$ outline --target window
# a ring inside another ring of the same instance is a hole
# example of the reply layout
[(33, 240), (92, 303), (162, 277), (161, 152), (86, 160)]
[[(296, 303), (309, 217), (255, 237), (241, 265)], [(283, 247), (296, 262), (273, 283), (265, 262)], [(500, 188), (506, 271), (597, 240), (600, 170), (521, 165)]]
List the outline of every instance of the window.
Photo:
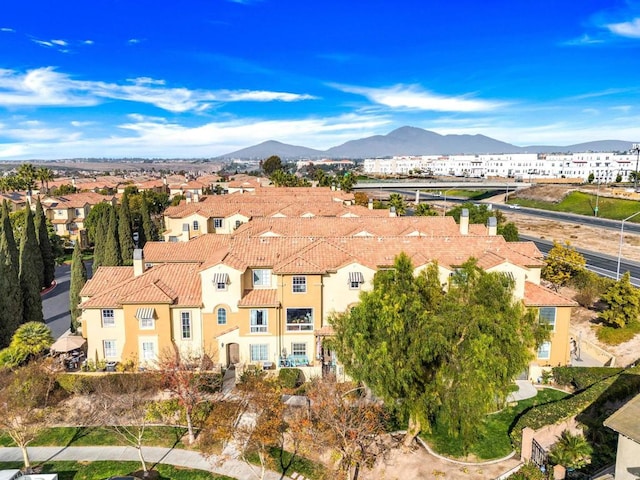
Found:
[(309, 331), (313, 330), (313, 312), (311, 308), (288, 308), (286, 311), (286, 331)]
[(362, 273), (360, 272), (349, 272), (349, 288), (352, 289), (360, 289), (361, 284), (365, 283), (364, 282), (364, 278)]
[(154, 313), (154, 308), (139, 308), (136, 312), (136, 316), (139, 320), (139, 329), (151, 329), (155, 328)]
[(226, 325), (227, 321), (227, 314), (226, 309), (222, 308), (219, 308), (217, 312), (217, 321), (218, 325)]
[(228, 274), (224, 273), (217, 273), (215, 274), (214, 275), (213, 282), (216, 286), (216, 290), (221, 291), (225, 291), (227, 290), (227, 286), (229, 282), (229, 278)]
[(169, 236), (169, 242), (178, 242), (178, 237), (176, 236)]
[(221, 218), (213, 218), (214, 228), (222, 228), (223, 226), (223, 219)]
[(257, 269), (253, 271), (253, 287), (271, 287), (271, 270), (263, 269)]
[(114, 309), (104, 309), (102, 311), (101, 309), (102, 321), (102, 327), (115, 327)]
[(116, 341), (114, 340), (104, 340), (103, 343), (104, 357), (107, 358), (113, 358), (117, 356)]
[(181, 339), (191, 339), (191, 315), (189, 311), (185, 312), (181, 312)]
[(198, 231), (199, 229), (199, 222), (196, 220), (194, 220), (193, 223), (193, 229), (194, 231)]
[(305, 343), (292, 343), (291, 346), (291, 351), (292, 355), (297, 355), (306, 356), (307, 352), (307, 344)]
[(306, 293), (307, 289), (307, 285), (306, 278), (305, 276), (294, 276), (292, 280), (292, 292), (295, 293)]
[(75, 211), (75, 216), (78, 217), (81, 215), (81, 210), (76, 208)]
[(268, 361), (268, 344), (250, 344), (250, 362)]
[(239, 228), (242, 223), (244, 223), (240, 220), (236, 220), (235, 223), (235, 229)]
[(138, 321), (140, 321), (140, 329), (154, 329), (154, 323), (155, 323), (153, 318), (142, 318)]
[(551, 342), (545, 342), (539, 347), (538, 352), (538, 358), (541, 359), (550, 359)]
[(539, 322), (547, 325), (551, 331), (555, 331), (556, 311), (556, 307), (540, 307), (539, 312)]
[(142, 348), (143, 358), (145, 361), (154, 360), (156, 359), (154, 346), (154, 342), (150, 341), (146, 341), (142, 342)]
[(253, 309), (250, 313), (250, 333), (266, 333), (268, 325), (268, 319), (267, 310), (259, 309)]

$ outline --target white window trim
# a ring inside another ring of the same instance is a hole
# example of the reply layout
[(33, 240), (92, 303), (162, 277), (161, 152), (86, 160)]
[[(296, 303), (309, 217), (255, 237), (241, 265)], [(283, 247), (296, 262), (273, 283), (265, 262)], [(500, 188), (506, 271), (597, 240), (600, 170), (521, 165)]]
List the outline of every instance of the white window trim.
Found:
[[(185, 341), (192, 340), (193, 336), (193, 328), (192, 315), (190, 311), (180, 311), (180, 339)], [(184, 334), (185, 329), (184, 328), (184, 317), (185, 313), (187, 315), (188, 321), (189, 336), (187, 338)]]
[[(269, 344), (249, 344), (249, 354), (250, 362), (262, 362), (269, 361)], [(254, 350), (255, 346), (258, 350), (258, 356), (262, 358), (253, 358)], [(264, 348), (264, 352), (262, 351)], [(260, 354), (264, 353), (264, 355)]]
[(223, 228), (224, 224), (224, 219), (222, 218), (214, 218), (213, 221), (214, 228), (218, 229), (219, 228)]
[[(302, 294), (307, 293), (307, 277), (305, 276), (298, 275), (292, 277), (292, 293), (295, 294)], [(301, 279), (304, 283), (296, 283), (296, 278), (299, 282)], [(297, 292), (296, 287), (301, 287), (302, 289), (298, 291)]]
[[(549, 330), (552, 332), (556, 332), (557, 315), (557, 307), (539, 307), (538, 311), (539, 315), (539, 323), (553, 327)], [(552, 324), (541, 318), (540, 317), (540, 312), (542, 308), (552, 308), (554, 311), (554, 315), (553, 324)]]
[[(139, 329), (142, 330), (154, 330), (155, 328), (155, 319), (153, 318), (143, 318), (139, 319)], [(145, 325), (145, 322), (150, 322), (150, 325)]]
[[(292, 342), (291, 345), (291, 354), (294, 355), (307, 355), (308, 351), (307, 344), (306, 342)], [(297, 346), (303, 345), (304, 347), (304, 351), (303, 353), (299, 353), (295, 351), (294, 345), (299, 345)]]
[[(268, 334), (268, 309), (250, 309), (250, 334)], [(260, 311), (264, 312), (263, 318), (265, 322), (261, 325), (253, 324), (253, 312), (258, 312), (256, 311)]]
[[(550, 341), (545, 341), (538, 349), (537, 354), (537, 358), (543, 360), (549, 360), (551, 357), (551, 349), (552, 345)], [(546, 356), (540, 356), (540, 350), (544, 345), (548, 345), (548, 355)]]
[[(218, 307), (216, 318), (217, 325), (227, 325), (228, 323), (228, 314), (226, 308), (220, 307), (219, 309)], [(220, 320), (220, 312), (223, 311), (224, 311), (224, 323), (221, 323)]]
[[(117, 343), (115, 339), (107, 339), (103, 340), (103, 354), (105, 359), (108, 358), (117, 358)], [(108, 352), (107, 347), (107, 342), (109, 342), (113, 344), (112, 350), (110, 347), (109, 351), (113, 350), (113, 354), (109, 355), (106, 353)]]
[[(314, 313), (314, 309), (311, 307), (291, 307), (285, 309), (285, 332), (312, 332), (314, 328), (315, 320)], [(288, 310), (299, 310), (301, 309), (309, 310), (311, 313), (311, 323), (288, 323)], [(290, 326), (298, 326), (298, 328), (290, 328)], [(303, 329), (302, 326), (309, 327)]]
[[(115, 310), (113, 309), (101, 309), (101, 324), (103, 328), (115, 328)], [(105, 317), (105, 312), (108, 312), (106, 311), (110, 311), (112, 315), (109, 317)], [(105, 323), (105, 318), (109, 320), (109, 323)]]
[[(271, 288), (272, 278), (272, 273), (271, 269), (252, 269), (252, 282), (253, 288), (259, 289), (262, 288), (266, 289)], [(255, 282), (255, 276), (257, 271), (263, 272), (260, 284)]]

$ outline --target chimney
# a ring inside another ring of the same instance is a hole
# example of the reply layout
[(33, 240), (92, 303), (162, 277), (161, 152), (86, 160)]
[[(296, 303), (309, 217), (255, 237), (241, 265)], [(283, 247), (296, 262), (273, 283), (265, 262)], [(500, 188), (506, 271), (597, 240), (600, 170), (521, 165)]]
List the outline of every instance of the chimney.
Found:
[(72, 182), (72, 186), (75, 187), (76, 185), (76, 180), (75, 175), (74, 178), (73, 176), (71, 180)]
[(368, 202), (368, 208), (369, 210), (373, 210), (373, 199), (369, 199)]
[(395, 217), (397, 216), (396, 212), (396, 208), (393, 206), (391, 206), (390, 209), (389, 213), (389, 217)]
[(488, 235), (493, 236), (497, 235), (497, 220), (495, 216), (488, 218), (487, 226), (488, 228)]
[(165, 175), (163, 178), (162, 176), (163, 184), (164, 185), (166, 186), (168, 182), (167, 183), (167, 179)]
[(142, 249), (134, 249), (133, 254), (133, 260), (134, 276), (136, 277), (141, 275), (145, 270), (144, 257)]
[(186, 203), (192, 203), (192, 195), (189, 191), (185, 193)]
[(419, 205), (420, 199), (420, 190), (418, 189), (415, 194), (415, 204), (418, 205)]
[(469, 210), (467, 209), (462, 209), (460, 218), (460, 222), (459, 226), (461, 235), (468, 235), (469, 231)]
[(32, 193), (30, 189), (28, 189), (26, 193), (26, 200), (28, 205), (31, 205), (32, 203)]

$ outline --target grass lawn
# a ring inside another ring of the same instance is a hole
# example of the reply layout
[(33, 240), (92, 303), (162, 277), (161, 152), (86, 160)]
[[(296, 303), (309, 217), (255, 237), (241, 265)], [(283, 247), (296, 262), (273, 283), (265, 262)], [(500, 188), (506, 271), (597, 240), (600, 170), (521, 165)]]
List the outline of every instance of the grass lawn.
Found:
[[(43, 431), (34, 442), (29, 445), (34, 446), (112, 446), (121, 445), (130, 445), (111, 429), (102, 427), (55, 427)], [(148, 427), (145, 431), (143, 445), (182, 448), (187, 448), (180, 440), (185, 433), (185, 429), (173, 427)], [(4, 434), (0, 436), (0, 446), (15, 446), (11, 439)]]
[[(557, 203), (511, 197), (509, 203), (517, 203), (523, 207), (527, 207), (593, 216), (596, 203), (596, 196), (581, 192), (572, 192), (565, 197), (561, 202)], [(629, 216), (638, 211), (638, 201), (605, 197), (600, 196), (598, 202), (599, 217), (618, 220), (621, 220)], [(640, 222), (640, 216), (629, 220), (635, 222)]]
[[(536, 397), (520, 401), (514, 406), (509, 406), (499, 412), (487, 416), (484, 425), (484, 429), (475, 443), (470, 446), (468, 453), (475, 456), (481, 460), (486, 460), (500, 458), (509, 454), (513, 449), (509, 435), (510, 430), (519, 416), (525, 411), (534, 406), (556, 401), (566, 397), (567, 393), (551, 389), (544, 389), (539, 391)], [(430, 434), (419, 434), (436, 452), (446, 456), (461, 458), (466, 455), (461, 447), (458, 440), (445, 432), (434, 432)]]
[[(471, 200), (483, 198), (487, 195), (488, 191), (486, 190), (474, 190), (452, 189), (447, 189), (446, 192), (446, 196), (449, 198), (453, 197), (460, 198), (466, 198)], [(437, 193), (445, 194), (445, 191), (439, 192), (432, 190), (420, 191), (428, 195), (433, 195)]]
[[(103, 480), (115, 475), (127, 475), (140, 470), (140, 462), (117, 462), (113, 461), (77, 462), (67, 461), (51, 462), (47, 461), (41, 464), (34, 462), (34, 466), (43, 468), (41, 473), (57, 473), (59, 480)], [(216, 475), (206, 471), (180, 468), (168, 465), (158, 464), (154, 468), (159, 474), (158, 480), (232, 480), (232, 477)], [(0, 470), (21, 468), (23, 463), (17, 462), (0, 462)]]

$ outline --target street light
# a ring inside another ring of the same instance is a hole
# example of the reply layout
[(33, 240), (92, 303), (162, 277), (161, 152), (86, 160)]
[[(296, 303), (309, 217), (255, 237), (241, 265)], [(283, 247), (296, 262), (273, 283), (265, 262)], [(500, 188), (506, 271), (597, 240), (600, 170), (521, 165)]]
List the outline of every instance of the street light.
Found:
[(634, 185), (634, 191), (637, 192), (638, 188), (638, 164), (640, 160), (640, 144), (632, 144), (631, 152), (635, 152), (637, 155), (636, 165), (634, 179), (635, 180)]
[(620, 237), (619, 244), (619, 250), (617, 262), (616, 280), (619, 280), (620, 276), (620, 267), (622, 250), (623, 242), (623, 238), (624, 226), (625, 222), (636, 216), (640, 214), (640, 210), (626, 218), (621, 221)]

